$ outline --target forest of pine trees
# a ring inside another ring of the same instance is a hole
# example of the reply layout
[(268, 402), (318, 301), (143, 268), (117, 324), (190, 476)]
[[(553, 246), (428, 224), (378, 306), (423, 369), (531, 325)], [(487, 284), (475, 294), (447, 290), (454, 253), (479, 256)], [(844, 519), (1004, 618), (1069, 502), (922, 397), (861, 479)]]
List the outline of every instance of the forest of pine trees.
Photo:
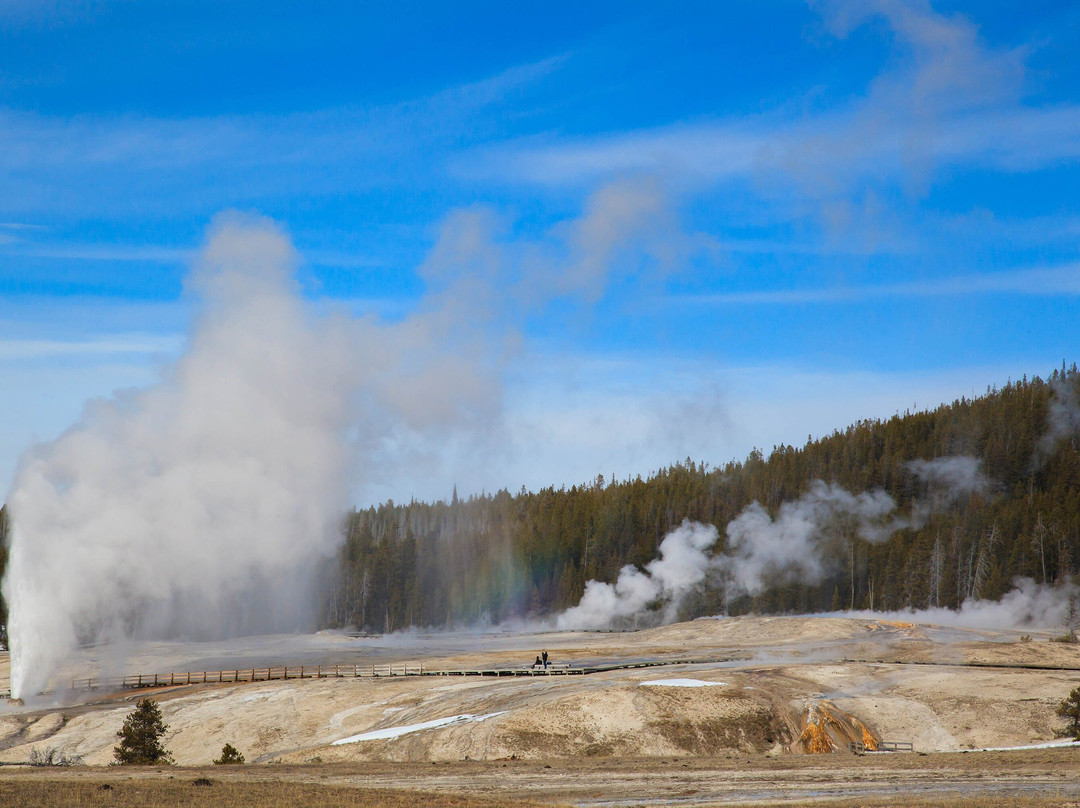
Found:
[(1024, 378), (971, 400), (963, 398), (929, 412), (903, 413), (884, 421), (863, 421), (799, 448), (780, 446), (716, 468), (688, 459), (644, 479), (595, 481), (574, 487), (487, 495), (434, 503), (385, 504), (350, 514), (342, 553), (326, 574), (324, 624), (385, 631), (411, 626), (446, 626), (551, 614), (578, 603), (588, 579), (613, 582), (624, 564), (642, 565), (654, 558), (662, 538), (686, 518), (718, 526), (721, 536), (715, 552), (723, 552), (725, 525), (756, 499), (773, 514), (782, 502), (799, 497), (814, 479), (837, 483), (852, 492), (883, 488), (903, 512), (925, 488), (906, 465), (910, 460), (962, 455), (978, 458), (993, 490), (967, 497), (931, 517), (922, 528), (901, 531), (888, 541), (874, 545), (853, 537), (846, 556), (836, 558), (834, 572), (821, 583), (779, 585), (753, 598), (725, 599), (720, 580), (707, 584), (700, 596), (683, 606), (685, 618), (722, 611), (779, 613), (858, 608), (891, 609), (959, 606), (965, 599), (1000, 599), (1018, 575), (1053, 584), (1076, 573), (1080, 559), (1080, 435), (1074, 430), (1045, 449), (1050, 402), (1076, 394), (1080, 380), (1075, 367), (1054, 372), (1049, 380)]
[[(1050, 407), (1080, 398), (1080, 376), (1074, 367), (1054, 372), (1049, 380), (1024, 378), (974, 399), (961, 399), (928, 412), (903, 413), (884, 421), (863, 421), (801, 447), (780, 446), (716, 468), (688, 459), (643, 479), (594, 481), (566, 488), (498, 493), (434, 503), (384, 504), (348, 514), (341, 554), (327, 564), (322, 576), (322, 625), (384, 632), (409, 627), (440, 627), (551, 614), (578, 603), (587, 580), (613, 581), (624, 564), (643, 565), (655, 557), (662, 538), (686, 518), (715, 525), (721, 533), (715, 552), (723, 552), (725, 525), (755, 500), (774, 513), (781, 503), (801, 496), (815, 479), (838, 484), (852, 492), (884, 489), (904, 511), (925, 487), (907, 467), (910, 460), (962, 455), (978, 458), (993, 490), (966, 496), (916, 529), (907, 529), (876, 545), (854, 537), (823, 582), (776, 586), (755, 597), (726, 598), (718, 579), (683, 606), (683, 617), (729, 612), (785, 613), (857, 608), (957, 607), (968, 598), (999, 599), (1018, 575), (1053, 584), (1077, 573), (1080, 562), (1080, 419), (1068, 411), (1072, 427), (1050, 444), (1047, 440)], [(7, 535), (7, 513), (0, 509), (0, 535)], [(0, 572), (6, 557), (0, 544)]]

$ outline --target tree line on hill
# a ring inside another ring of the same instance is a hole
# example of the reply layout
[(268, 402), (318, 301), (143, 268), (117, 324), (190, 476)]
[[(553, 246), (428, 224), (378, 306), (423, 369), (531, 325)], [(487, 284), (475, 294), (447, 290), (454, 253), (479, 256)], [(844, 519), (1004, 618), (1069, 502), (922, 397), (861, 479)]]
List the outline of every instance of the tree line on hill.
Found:
[(822, 580), (785, 582), (752, 596), (726, 594), (722, 575), (709, 578), (698, 595), (682, 604), (682, 618), (726, 612), (786, 613), (853, 609), (955, 608), (968, 599), (999, 599), (1020, 575), (1050, 585), (1076, 575), (1080, 554), (1080, 433), (1053, 425), (1049, 413), (1077, 402), (1080, 379), (1075, 366), (1054, 371), (1049, 379), (1025, 378), (975, 398), (961, 398), (930, 411), (898, 414), (886, 420), (864, 420), (800, 447), (780, 446), (716, 468), (688, 459), (643, 479), (607, 480), (601, 475), (587, 484), (514, 493), (505, 491), (443, 502), (384, 503), (347, 516), (345, 544), (325, 575), (323, 624), (382, 632), (415, 626), (439, 627), (549, 615), (578, 603), (589, 579), (612, 582), (626, 563), (641, 567), (655, 557), (662, 538), (685, 519), (716, 525), (721, 535), (714, 552), (724, 552), (724, 527), (754, 500), (774, 514), (782, 503), (799, 498), (815, 479), (835, 483), (854, 493), (882, 489), (896, 501), (898, 513), (908, 510), (925, 491), (909, 462), (959, 455), (977, 459), (989, 485), (933, 512), (923, 524), (899, 531), (888, 541), (871, 543), (853, 534)]
[[(347, 514), (340, 553), (325, 564), (320, 581), (322, 626), (384, 631), (415, 627), (447, 627), (551, 615), (578, 603), (588, 580), (613, 582), (624, 565), (642, 566), (656, 557), (660, 541), (686, 518), (718, 527), (720, 537), (714, 552), (724, 552), (726, 525), (755, 500), (774, 515), (782, 504), (802, 496), (816, 479), (837, 484), (854, 493), (882, 489), (905, 511), (925, 492), (909, 462), (961, 455), (977, 459), (991, 486), (965, 496), (884, 542), (871, 543), (852, 532), (822, 579), (785, 581), (752, 596), (727, 593), (722, 575), (708, 578), (698, 594), (682, 603), (681, 618), (712, 614), (809, 612), (854, 608), (894, 609), (957, 606), (969, 599), (999, 599), (1020, 575), (1048, 585), (1068, 580), (1080, 567), (1080, 428), (1080, 377), (1075, 366), (1054, 371), (1048, 380), (1023, 378), (975, 398), (961, 398), (930, 411), (898, 414), (886, 420), (861, 421), (801, 447), (778, 446), (717, 468), (688, 459), (644, 478), (608, 480), (601, 475), (586, 484), (513, 493), (505, 491), (435, 502), (386, 503)], [(6, 559), (9, 512), (0, 508), (0, 575)], [(6, 610), (0, 599), (0, 625), (6, 624)]]

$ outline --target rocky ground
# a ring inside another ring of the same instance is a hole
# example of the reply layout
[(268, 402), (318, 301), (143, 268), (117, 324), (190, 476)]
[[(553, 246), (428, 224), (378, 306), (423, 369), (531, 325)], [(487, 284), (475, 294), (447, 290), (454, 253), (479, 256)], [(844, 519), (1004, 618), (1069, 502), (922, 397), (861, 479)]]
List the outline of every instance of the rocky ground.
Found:
[[(910, 741), (918, 753), (949, 752), (1053, 742), (1061, 725), (1053, 709), (1080, 680), (1080, 649), (1037, 633), (1028, 641), (1019, 632), (950, 629), (868, 619), (821, 617), (743, 617), (702, 620), (634, 632), (490, 633), (364, 637), (325, 634), (309, 638), (267, 638), (206, 646), (148, 646), (128, 651), (129, 672), (154, 672), (236, 664), (422, 662), (427, 670), (524, 666), (544, 649), (559, 663), (664, 662), (668, 664), (585, 675), (526, 678), (432, 677), (328, 679), (164, 688), (16, 706), (0, 706), (0, 763), (26, 763), (32, 748), (54, 747), (96, 766), (111, 762), (116, 733), (137, 697), (151, 695), (159, 701), (169, 728), (166, 743), (180, 765), (206, 765), (227, 742), (244, 752), (249, 762), (328, 765), (366, 761), (425, 763), (564, 761), (656, 761), (793, 758), (808, 714), (845, 714), (865, 726), (875, 740)], [(833, 738), (847, 760), (846, 736)]]

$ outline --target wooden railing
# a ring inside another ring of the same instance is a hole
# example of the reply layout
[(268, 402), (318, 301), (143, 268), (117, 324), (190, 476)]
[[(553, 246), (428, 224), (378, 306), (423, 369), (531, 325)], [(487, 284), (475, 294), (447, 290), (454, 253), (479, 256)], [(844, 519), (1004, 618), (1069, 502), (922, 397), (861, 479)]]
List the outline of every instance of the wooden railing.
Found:
[(894, 752), (914, 752), (913, 742), (889, 741), (881, 741), (878, 747), (879, 751)]
[(381, 665), (338, 665), (286, 666), (210, 671), (128, 675), (121, 677), (98, 677), (78, 678), (71, 680), (71, 689), (78, 691), (84, 690), (141, 688), (201, 684), (230, 683), (245, 683), (291, 679), (408, 676), (425, 675), (425, 670), (421, 663), (389, 663)]
[[(421, 663), (356, 664), (352, 665), (313, 665), (237, 668), (230, 670), (137, 674), (118, 677), (90, 677), (70, 679), (70, 690), (75, 691), (112, 690), (210, 684), (248, 683), (293, 679), (380, 677), (401, 676), (456, 676), (499, 677), (584, 675), (608, 671), (703, 663), (698, 659), (672, 659), (586, 665), (566, 662), (552, 663), (546, 668), (533, 666), (459, 669), (428, 669)], [(10, 693), (0, 693), (0, 700), (10, 699)], [(43, 693), (54, 693), (54, 689)]]

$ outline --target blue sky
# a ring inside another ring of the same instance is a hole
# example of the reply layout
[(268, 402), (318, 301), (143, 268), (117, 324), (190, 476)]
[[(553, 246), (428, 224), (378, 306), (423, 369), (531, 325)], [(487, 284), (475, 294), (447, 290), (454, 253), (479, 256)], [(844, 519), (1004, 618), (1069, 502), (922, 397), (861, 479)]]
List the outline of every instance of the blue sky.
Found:
[(62, 432), (89, 398), (148, 383), (181, 348), (192, 305), (182, 281), (213, 217), (228, 208), (258, 212), (280, 223), (303, 255), (302, 286), (315, 305), (345, 304), (356, 313), (394, 321), (423, 305), (435, 244), (465, 216), (483, 220), (477, 237), (519, 276), (549, 287), (542, 305), (497, 307), (488, 320), (518, 337), (516, 357), (505, 369), (501, 417), (524, 438), (495, 458), (447, 461), (428, 479), (399, 475), (357, 493), (358, 500), (442, 496), (453, 481), (464, 491), (581, 482), (597, 473), (633, 476), (688, 455), (718, 464), (758, 446), (800, 442), (855, 420), (938, 403), (1076, 360), (1080, 321), (1080, 8), (1074, 3), (823, 2), (510, 4), (500, 3), (51, 2), (11, 0), (0, 6), (0, 371), (0, 485), (6, 486), (22, 449)]

